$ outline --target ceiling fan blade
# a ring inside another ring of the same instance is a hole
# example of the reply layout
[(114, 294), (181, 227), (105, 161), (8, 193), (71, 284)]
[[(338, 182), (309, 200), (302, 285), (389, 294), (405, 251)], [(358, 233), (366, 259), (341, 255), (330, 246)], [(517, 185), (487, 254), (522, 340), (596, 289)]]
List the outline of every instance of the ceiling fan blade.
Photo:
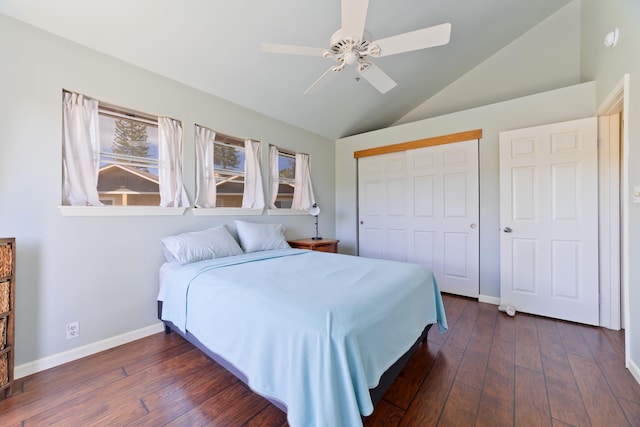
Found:
[(289, 45), (266, 43), (262, 42), (261, 45), (261, 49), (263, 52), (283, 54), (303, 55), (312, 56), (317, 56), (322, 57), (328, 50), (324, 48), (302, 47), (304, 46)]
[(335, 67), (331, 67), (306, 90), (303, 94), (308, 94), (313, 93), (318, 91), (335, 78), (335, 76), (340, 72), (334, 71)]
[(341, 33), (343, 38), (352, 37), (358, 41), (362, 40), (364, 31), (367, 12), (369, 0), (342, 0), (341, 5)]
[(446, 23), (435, 26), (422, 29), (386, 38), (372, 42), (380, 48), (380, 52), (379, 56), (385, 56), (427, 48), (443, 45), (449, 43), (451, 30), (451, 23)]
[(369, 66), (363, 72), (358, 67), (358, 73), (380, 92), (384, 94), (396, 86), (396, 82), (392, 79), (378, 67), (374, 63), (369, 62)]

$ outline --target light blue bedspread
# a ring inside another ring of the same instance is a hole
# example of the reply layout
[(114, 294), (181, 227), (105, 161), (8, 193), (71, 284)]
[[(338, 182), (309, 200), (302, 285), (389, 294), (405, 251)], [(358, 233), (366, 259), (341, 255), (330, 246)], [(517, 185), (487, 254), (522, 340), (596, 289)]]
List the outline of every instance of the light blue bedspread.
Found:
[(171, 321), (184, 332), (188, 330), (202, 343), (231, 363), (248, 378), (250, 387), (259, 394), (276, 399), (287, 406), (288, 421), (292, 427), (311, 426), (361, 426), (361, 414), (368, 415), (374, 410), (368, 390), (377, 386), (381, 376), (417, 339), (427, 324), (437, 323), (442, 332), (448, 328), (440, 293), (431, 271), (418, 265), (296, 249), (282, 249), (203, 261), (183, 266), (167, 276), (162, 318)]

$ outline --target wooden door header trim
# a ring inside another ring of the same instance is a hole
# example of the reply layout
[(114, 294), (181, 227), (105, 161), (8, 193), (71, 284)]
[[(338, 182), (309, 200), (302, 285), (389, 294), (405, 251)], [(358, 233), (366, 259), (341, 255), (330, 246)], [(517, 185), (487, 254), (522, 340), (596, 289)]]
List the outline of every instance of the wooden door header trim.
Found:
[(354, 152), (354, 159), (378, 155), (398, 152), (427, 147), (478, 139), (482, 138), (482, 129), (478, 129), (469, 131), (446, 135), (434, 137), (418, 140), (367, 149)]

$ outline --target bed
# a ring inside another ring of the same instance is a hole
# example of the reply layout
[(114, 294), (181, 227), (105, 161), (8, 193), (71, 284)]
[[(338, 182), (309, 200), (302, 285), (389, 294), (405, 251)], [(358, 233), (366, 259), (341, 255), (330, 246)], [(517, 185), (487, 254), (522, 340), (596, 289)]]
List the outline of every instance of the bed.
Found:
[[(250, 388), (286, 411), (290, 426), (357, 426), (362, 424), (362, 417), (371, 414), (374, 407), (433, 324), (437, 324), (441, 331), (446, 330), (446, 319), (439, 290), (435, 279), (429, 270), (417, 265), (337, 254), (288, 248), (286, 242), (263, 244), (264, 235), (252, 232), (250, 237), (259, 236), (257, 249), (243, 232), (245, 225), (236, 221), (241, 249), (225, 250), (234, 243), (225, 240), (224, 250), (208, 250), (216, 257), (208, 258), (206, 254), (182, 260), (172, 259), (161, 268), (161, 283), (159, 295), (159, 315), (168, 330), (175, 330), (245, 382)], [(216, 244), (220, 245), (220, 236), (216, 236)]]

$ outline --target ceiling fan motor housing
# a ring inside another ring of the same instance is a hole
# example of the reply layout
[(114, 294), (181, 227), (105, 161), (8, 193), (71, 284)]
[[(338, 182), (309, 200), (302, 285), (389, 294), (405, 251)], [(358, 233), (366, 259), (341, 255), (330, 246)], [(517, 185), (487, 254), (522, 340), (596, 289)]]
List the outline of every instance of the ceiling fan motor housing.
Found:
[(332, 69), (336, 72), (341, 71), (347, 65), (351, 65), (357, 62), (359, 71), (364, 71), (370, 67), (370, 62), (364, 60), (365, 57), (369, 55), (375, 56), (379, 55), (380, 50), (378, 46), (367, 40), (358, 40), (351, 37), (347, 37), (343, 38), (340, 29), (331, 37), (331, 46), (325, 57), (331, 57), (340, 64)]

